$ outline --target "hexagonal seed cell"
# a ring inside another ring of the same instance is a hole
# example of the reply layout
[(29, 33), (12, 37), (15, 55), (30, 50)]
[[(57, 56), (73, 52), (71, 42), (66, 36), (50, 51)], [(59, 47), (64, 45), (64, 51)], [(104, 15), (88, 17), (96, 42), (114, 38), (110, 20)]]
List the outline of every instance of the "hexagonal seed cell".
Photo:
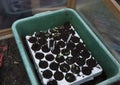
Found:
[[(37, 33), (37, 32), (30, 36), (26, 36), (26, 39), (28, 46), (33, 58), (34, 64), (37, 65), (38, 70), (38, 74), (39, 74), (43, 77), (43, 81), (41, 81), (45, 84), (49, 84), (48, 85), (52, 83), (53, 84), (60, 85), (62, 84), (67, 85), (74, 84), (79, 85), (82, 81), (82, 83), (85, 82), (85, 79), (89, 80), (94, 77), (101, 74), (102, 73), (102, 69), (101, 67), (93, 57), (91, 53), (87, 48), (85, 44), (80, 37), (71, 24), (68, 24), (68, 22), (63, 25), (59, 27), (56, 27), (47, 31), (48, 32), (43, 32), (41, 31)], [(44, 43), (41, 44), (39, 40), (44, 38)], [(32, 48), (35, 43), (34, 49), (31, 49), (31, 45), (32, 46)], [(101, 68), (97, 68), (98, 65)], [(39, 44), (40, 46), (41, 47), (37, 47)], [(50, 37), (47, 35), (51, 35)], [(35, 45), (37, 44), (37, 46)], [(57, 34), (59, 35), (56, 35)], [(31, 41), (32, 40), (34, 41)]]

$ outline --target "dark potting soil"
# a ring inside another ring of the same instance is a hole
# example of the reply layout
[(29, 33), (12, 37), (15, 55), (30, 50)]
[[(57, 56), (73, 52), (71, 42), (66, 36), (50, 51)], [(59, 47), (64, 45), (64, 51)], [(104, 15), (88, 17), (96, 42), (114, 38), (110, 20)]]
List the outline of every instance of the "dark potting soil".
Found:
[(52, 62), (50, 65), (50, 69), (54, 70), (58, 70), (59, 64), (55, 62)]
[(71, 69), (70, 68), (69, 64), (65, 63), (62, 63), (60, 66), (60, 70), (63, 72), (67, 72)]
[(75, 45), (74, 43), (69, 41), (67, 44), (67, 49), (71, 49), (70, 50), (74, 49)]
[(92, 71), (90, 70), (93, 70), (88, 67), (82, 67), (82, 73), (85, 75), (90, 75)]
[(64, 29), (68, 29), (72, 26), (70, 26), (70, 22), (66, 22), (63, 24), (64, 28)]
[(82, 58), (86, 58), (85, 59), (90, 57), (90, 53), (87, 51), (85, 50), (79, 54), (82, 56), (84, 57)]
[(61, 38), (57, 32), (53, 37), (54, 40), (60, 40)]
[(72, 42), (74, 43), (78, 43), (80, 40), (80, 38), (76, 36), (72, 36), (71, 39)]
[(60, 55), (57, 55), (55, 59), (58, 63), (60, 63), (64, 62), (65, 59), (64, 56)]
[(52, 77), (53, 74), (52, 73), (50, 70), (47, 70), (43, 71), (43, 77), (48, 79)]
[(43, 59), (44, 58), (44, 54), (40, 52), (36, 52), (38, 53), (35, 53), (35, 57), (38, 59)]
[(71, 55), (74, 57), (80, 56), (80, 52), (79, 49), (75, 48), (71, 50)]
[(40, 44), (36, 43), (34, 43), (31, 48), (32, 50), (36, 52), (36, 51), (40, 50), (41, 46)]
[(58, 85), (57, 81), (55, 80), (51, 80), (47, 82), (47, 85)]
[(91, 58), (87, 60), (86, 63), (88, 66), (89, 67), (91, 68), (96, 66), (97, 65), (97, 61), (96, 63), (95, 59)]
[(56, 29), (51, 29), (49, 30), (51, 35), (52, 34), (53, 34), (58, 32), (59, 31), (55, 28)]
[(61, 41), (60, 41), (56, 44), (61, 48), (65, 47), (65, 42)]
[(42, 46), (42, 51), (45, 52), (49, 52), (50, 50), (50, 49), (47, 44), (46, 44)]
[(35, 37), (30, 37), (28, 41), (32, 43), (33, 43), (37, 42), (37, 38)]
[(76, 63), (80, 66), (83, 66), (85, 63), (85, 59), (84, 58), (80, 58), (80, 57), (76, 59)]
[(61, 35), (63, 41), (66, 42), (67, 42), (67, 40), (69, 36), (69, 34), (65, 32), (61, 33), (64, 35)]
[(76, 77), (71, 73), (67, 73), (65, 76), (66, 81), (71, 82), (75, 81), (76, 79)]
[(79, 42), (76, 46), (76, 47), (79, 51), (84, 50), (88, 50), (84, 45), (84, 43)]
[(52, 54), (48, 54), (45, 56), (46, 60), (51, 61), (55, 58), (54, 57)]
[(67, 64), (71, 65), (72, 64), (75, 62), (74, 57), (69, 57), (69, 55), (66, 59)]
[(58, 48), (54, 48), (54, 49), (50, 51), (54, 54), (59, 54), (60, 53), (60, 49)]
[(62, 54), (66, 56), (70, 54), (70, 50), (68, 49), (64, 49), (60, 52), (62, 52)]
[(35, 35), (38, 39), (42, 38), (46, 38), (46, 34), (47, 33), (43, 32), (40, 31), (39, 33), (35, 33)]
[(75, 31), (73, 29), (71, 29), (69, 30), (70, 34), (72, 34), (74, 37)]
[(40, 38), (39, 40), (38, 38), (38, 43), (42, 45), (46, 44), (47, 42), (45, 38)]
[(39, 63), (39, 67), (43, 69), (47, 68), (48, 66), (48, 62), (44, 61), (40, 61)]
[(79, 74), (80, 72), (80, 67), (74, 64), (71, 66), (71, 71), (76, 74)]
[(54, 78), (57, 80), (62, 80), (64, 77), (63, 72), (57, 71), (54, 73)]

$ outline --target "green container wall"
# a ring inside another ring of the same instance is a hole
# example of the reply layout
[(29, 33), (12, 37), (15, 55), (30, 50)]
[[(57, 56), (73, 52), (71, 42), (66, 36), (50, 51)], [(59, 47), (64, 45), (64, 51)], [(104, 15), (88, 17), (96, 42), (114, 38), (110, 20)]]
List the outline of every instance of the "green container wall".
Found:
[(31, 62), (29, 57), (25, 49), (22, 39), (22, 37), (25, 37), (26, 35), (30, 35), (34, 33), (34, 32), (41, 31), (39, 30), (45, 31), (50, 28), (54, 28), (54, 27), (62, 25), (64, 22), (69, 21), (74, 27), (85, 43), (90, 51), (91, 51), (93, 56), (95, 57), (98, 62), (102, 67), (106, 73), (107, 75), (107, 79), (103, 81), (98, 83), (98, 85), (109, 85), (119, 80), (120, 78), (120, 65), (118, 63), (109, 51), (104, 45), (102, 41), (98, 38), (92, 30), (91, 27), (88, 26), (81, 15), (77, 14), (77, 12), (71, 9), (65, 8), (67, 9), (63, 9), (55, 11), (49, 11), (34, 15), (34, 16), (22, 19), (21, 19), (17, 21), (12, 25), (12, 29), (20, 52), (26, 69), (32, 85), (40, 85), (40, 82), (39, 82), (33, 69), (32, 62)]

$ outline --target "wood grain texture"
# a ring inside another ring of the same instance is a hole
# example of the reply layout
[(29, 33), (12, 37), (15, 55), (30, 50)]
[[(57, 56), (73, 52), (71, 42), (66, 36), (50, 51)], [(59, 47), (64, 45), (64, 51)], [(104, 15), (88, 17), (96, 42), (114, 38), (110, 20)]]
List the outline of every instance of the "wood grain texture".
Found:
[(11, 28), (7, 28), (3, 30), (0, 30), (0, 40), (9, 38), (13, 36), (13, 34)]
[(120, 6), (117, 2), (116, 0), (111, 0), (111, 1), (117, 9), (120, 13)]
[(70, 8), (75, 9), (76, 7), (76, 0), (67, 0), (67, 7)]
[(114, 0), (104, 0), (104, 1), (109, 9), (110, 9), (115, 16), (120, 20), (120, 5)]

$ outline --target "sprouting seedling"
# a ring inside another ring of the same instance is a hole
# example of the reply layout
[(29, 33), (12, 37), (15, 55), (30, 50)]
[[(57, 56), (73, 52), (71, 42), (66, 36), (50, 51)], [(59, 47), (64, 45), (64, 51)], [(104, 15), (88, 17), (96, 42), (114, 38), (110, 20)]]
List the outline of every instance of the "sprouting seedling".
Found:
[(54, 32), (58, 32), (57, 28), (58, 29), (59, 28), (55, 27), (53, 30)]
[(67, 71), (68, 71), (67, 68), (63, 67), (64, 70)]
[(54, 36), (55, 37), (60, 36), (60, 33), (54, 33), (53, 37)]
[(47, 37), (49, 37), (49, 34), (47, 33), (44, 35)]
[(69, 53), (70, 52), (65, 52), (65, 55), (68, 55)]
[(75, 68), (74, 64), (72, 67)]
[(68, 77), (67, 75), (67, 79), (70, 79), (69, 75)]
[(56, 27), (52, 29), (54, 30), (55, 31), (59, 28)]
[(61, 56), (59, 53), (57, 57), (60, 58)]
[(76, 67), (76, 70), (78, 70), (78, 67)]
[(72, 65), (73, 68), (75, 68), (75, 65)]
[(66, 69), (64, 66), (63, 69)]

